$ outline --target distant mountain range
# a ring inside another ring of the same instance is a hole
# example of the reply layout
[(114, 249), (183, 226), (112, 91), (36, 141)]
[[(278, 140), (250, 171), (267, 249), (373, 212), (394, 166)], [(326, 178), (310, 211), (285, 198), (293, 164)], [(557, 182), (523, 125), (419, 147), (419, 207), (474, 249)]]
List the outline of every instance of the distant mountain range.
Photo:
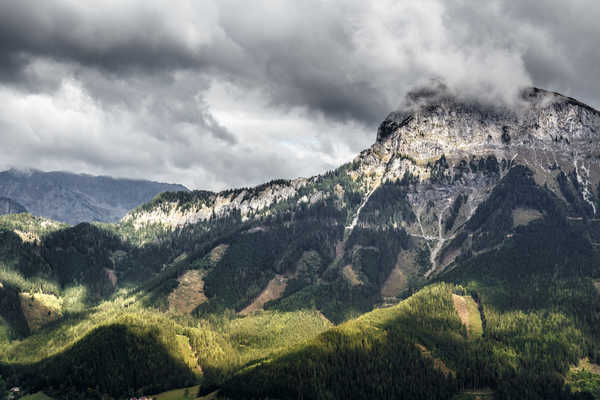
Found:
[(63, 172), (46, 172), (35, 170), (20, 171), (15, 169), (11, 169), (0, 173), (0, 213), (6, 214), (26, 211), (36, 215), (71, 224), (82, 222), (116, 222), (120, 219), (130, 210), (150, 200), (158, 194), (167, 191), (189, 191), (185, 186), (141, 180), (119, 179), (103, 176), (96, 176)]
[(10, 198), (4, 197), (0, 197), (0, 214), (14, 214), (23, 213), (27, 212), (27, 209), (19, 203)]

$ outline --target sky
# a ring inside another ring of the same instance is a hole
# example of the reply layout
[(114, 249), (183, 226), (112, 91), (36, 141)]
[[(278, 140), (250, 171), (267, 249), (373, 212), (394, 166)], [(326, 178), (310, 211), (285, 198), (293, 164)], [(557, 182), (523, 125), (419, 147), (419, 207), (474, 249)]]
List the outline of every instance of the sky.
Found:
[(182, 183), (192, 189), (221, 190), (226, 188), (256, 185), (274, 179), (316, 175), (349, 161), (375, 141), (377, 127), (388, 113), (401, 107), (407, 92), (433, 82), (442, 82), (455, 93), (488, 101), (510, 103), (520, 88), (532, 85), (559, 92), (600, 108), (600, 3), (596, 0), (376, 0), (289, 0), (95, 0), (0, 0), (0, 168), (55, 170)]

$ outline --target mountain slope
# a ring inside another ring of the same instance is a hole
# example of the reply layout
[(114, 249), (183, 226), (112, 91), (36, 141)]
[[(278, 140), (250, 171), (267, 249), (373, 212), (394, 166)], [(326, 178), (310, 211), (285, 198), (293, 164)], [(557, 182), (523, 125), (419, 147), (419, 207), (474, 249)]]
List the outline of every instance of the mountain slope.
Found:
[(5, 197), (0, 197), (0, 214), (12, 214), (23, 213), (28, 212), (26, 208), (17, 202), (9, 198)]
[(86, 175), (79, 175), (62, 172), (45, 172), (34, 170), (27, 171), (9, 170), (0, 173), (0, 196), (8, 198), (23, 205), (32, 214), (71, 224), (86, 221), (116, 222), (131, 209), (150, 200), (159, 193), (170, 190), (187, 190), (184, 186), (139, 180), (119, 179)]

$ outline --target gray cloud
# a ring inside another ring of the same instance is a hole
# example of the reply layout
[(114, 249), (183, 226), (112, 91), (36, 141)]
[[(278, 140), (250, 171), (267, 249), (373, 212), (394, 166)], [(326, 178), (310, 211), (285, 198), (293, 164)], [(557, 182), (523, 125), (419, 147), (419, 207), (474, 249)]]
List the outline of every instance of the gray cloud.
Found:
[(599, 33), (600, 7), (591, 1), (521, 1), (429, 0), (420, 2), (385, 0), (375, 2), (310, 0), (298, 2), (216, 0), (167, 2), (162, 0), (144, 0), (83, 2), (22, 0), (18, 2), (0, 2), (0, 160), (0, 166), (35, 167), (165, 180), (207, 189), (256, 184), (273, 178), (315, 174), (349, 160), (374, 140), (377, 123), (391, 110), (400, 106), (406, 93), (435, 79), (444, 82), (453, 93), (493, 102), (511, 102), (520, 87), (531, 84), (565, 93), (597, 107), (600, 103), (600, 52), (596, 43)]

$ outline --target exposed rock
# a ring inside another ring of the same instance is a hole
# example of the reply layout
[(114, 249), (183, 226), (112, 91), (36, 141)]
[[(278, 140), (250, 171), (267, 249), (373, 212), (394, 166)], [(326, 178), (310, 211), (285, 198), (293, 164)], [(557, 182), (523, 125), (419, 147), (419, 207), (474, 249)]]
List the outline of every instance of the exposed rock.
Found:
[(407, 177), (414, 179), (407, 197), (417, 217), (415, 223), (407, 227), (408, 234), (435, 242), (431, 249), (432, 273), (437, 267), (437, 256), (440, 250), (455, 234), (442, 231), (442, 221), (459, 195), (466, 196), (465, 208), (454, 225), (458, 226), (469, 218), (511, 166), (521, 164), (530, 168), (538, 185), (545, 185), (558, 193), (555, 170), (571, 171), (585, 201), (595, 214), (594, 190), (600, 181), (600, 112), (564, 96), (538, 89), (524, 90), (522, 103), (518, 108), (494, 107), (459, 101), (454, 98), (435, 96), (432, 101), (423, 101), (406, 112), (392, 112), (380, 128), (376, 143), (353, 160), (359, 167), (350, 173), (355, 181), (361, 181), (366, 188), (375, 187), (388, 180), (395, 181)]
[(284, 292), (287, 285), (287, 278), (282, 275), (277, 275), (272, 279), (270, 280), (267, 286), (253, 302), (238, 313), (241, 315), (247, 315), (253, 312), (257, 311), (262, 310), (264, 305), (269, 301), (275, 300), (281, 297)]
[(224, 192), (211, 194), (203, 201), (183, 205), (177, 201), (169, 201), (163, 202), (149, 210), (144, 209), (132, 211), (122, 219), (122, 223), (132, 223), (137, 230), (149, 225), (159, 224), (170, 229), (202, 221), (206, 221), (213, 217), (224, 217), (229, 215), (234, 211), (239, 211), (243, 221), (247, 220), (255, 214), (267, 209), (275, 203), (287, 200), (295, 196), (300, 188), (306, 185), (307, 179), (300, 178), (292, 181), (279, 181), (273, 184), (263, 185), (257, 189)]

